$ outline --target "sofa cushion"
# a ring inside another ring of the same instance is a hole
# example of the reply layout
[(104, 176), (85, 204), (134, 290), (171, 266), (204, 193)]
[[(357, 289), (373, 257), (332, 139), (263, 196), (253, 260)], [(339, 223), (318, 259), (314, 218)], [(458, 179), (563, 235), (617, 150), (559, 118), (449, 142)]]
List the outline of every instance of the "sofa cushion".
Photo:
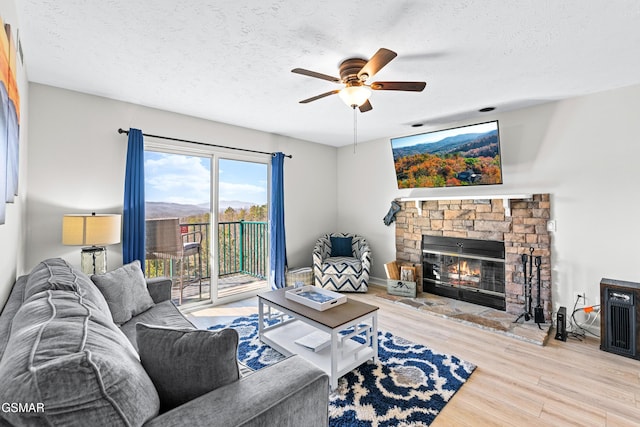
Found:
[(155, 416), (159, 410), (159, 398), (151, 380), (143, 368), (129, 341), (113, 322), (110, 313), (103, 313), (97, 305), (80, 293), (66, 290), (49, 290), (36, 293), (29, 298), (16, 313), (4, 356), (0, 361), (0, 402), (38, 402), (44, 405), (44, 411), (29, 413), (0, 412), (0, 424), (4, 421), (11, 425), (139, 425)]
[(136, 335), (136, 324), (141, 323), (172, 328), (187, 329), (196, 329), (194, 325), (182, 315), (172, 301), (163, 301), (150, 309), (134, 317), (130, 320), (119, 327), (127, 337), (137, 351), (138, 349)]
[(217, 388), (239, 380), (239, 371), (237, 361), (238, 332), (233, 329), (225, 329), (218, 331), (165, 328), (138, 323), (136, 327), (139, 352), (142, 364), (154, 383), (160, 397), (162, 411), (167, 411)]
[(103, 294), (109, 307), (115, 323), (120, 325), (128, 321), (133, 317), (145, 311), (154, 306), (154, 302), (149, 293), (141, 266), (140, 261), (136, 260), (132, 262), (105, 274), (96, 275), (92, 275), (91, 279)]
[(330, 236), (331, 246), (331, 250), (330, 257), (353, 257), (352, 244), (352, 237), (342, 237)]
[(324, 260), (322, 264), (322, 270), (324, 274), (330, 274), (355, 275), (359, 274), (362, 270), (362, 264), (360, 260), (356, 258), (350, 257), (331, 257)]
[(38, 264), (29, 274), (25, 288), (23, 299), (25, 301), (37, 293), (48, 290), (61, 290), (74, 292), (86, 299), (92, 301), (101, 312), (110, 313), (109, 307), (102, 294), (85, 273), (73, 267), (66, 261), (60, 258), (54, 258), (45, 260)]

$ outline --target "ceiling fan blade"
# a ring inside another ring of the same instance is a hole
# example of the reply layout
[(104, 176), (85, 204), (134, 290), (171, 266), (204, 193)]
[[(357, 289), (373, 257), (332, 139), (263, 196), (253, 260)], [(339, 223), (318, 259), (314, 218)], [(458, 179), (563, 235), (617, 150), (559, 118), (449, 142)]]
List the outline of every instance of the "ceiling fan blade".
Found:
[(376, 90), (386, 90), (409, 91), (414, 91), (419, 92), (423, 90), (426, 86), (426, 82), (383, 82), (375, 82), (370, 85), (371, 89)]
[(360, 112), (364, 113), (365, 112), (372, 110), (373, 107), (372, 106), (368, 99), (367, 101), (360, 106), (359, 107)]
[(292, 70), (290, 70), (294, 73), (317, 78), (334, 82), (339, 83), (340, 79), (339, 78), (320, 73), (300, 68), (296, 68)]
[(334, 90), (309, 98), (298, 102), (301, 103), (305, 104), (331, 95), (336, 94), (340, 92), (340, 90)]
[(366, 81), (366, 79), (371, 77), (375, 74), (397, 56), (395, 52), (385, 48), (380, 48), (363, 67), (358, 73), (358, 78), (362, 81)]

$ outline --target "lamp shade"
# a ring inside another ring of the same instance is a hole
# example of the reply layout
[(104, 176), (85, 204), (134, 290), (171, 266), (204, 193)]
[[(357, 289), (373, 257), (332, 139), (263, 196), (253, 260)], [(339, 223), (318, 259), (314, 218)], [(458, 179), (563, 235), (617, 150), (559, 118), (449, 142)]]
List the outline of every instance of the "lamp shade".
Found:
[(339, 95), (342, 100), (350, 107), (356, 106), (360, 106), (367, 101), (371, 94), (371, 89), (366, 86), (349, 86), (340, 90)]
[(117, 214), (65, 214), (63, 218), (62, 241), (63, 245), (105, 245), (116, 244), (120, 242), (121, 234), (121, 215)]

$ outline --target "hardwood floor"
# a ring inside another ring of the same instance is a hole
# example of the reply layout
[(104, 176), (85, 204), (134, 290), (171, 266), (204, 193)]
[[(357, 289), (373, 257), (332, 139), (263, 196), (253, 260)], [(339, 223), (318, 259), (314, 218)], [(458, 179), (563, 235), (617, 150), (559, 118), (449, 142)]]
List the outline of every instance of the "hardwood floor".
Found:
[(540, 346), (429, 314), (375, 296), (385, 290), (372, 287), (368, 294), (350, 294), (349, 297), (381, 307), (378, 314), (379, 327), (440, 352), (451, 354), (475, 364), (477, 368), (468, 381), (457, 393), (438, 416), (431, 426), (640, 426), (640, 362), (599, 350), (599, 339), (591, 338), (581, 341), (570, 339), (564, 342), (549, 338), (547, 346)]

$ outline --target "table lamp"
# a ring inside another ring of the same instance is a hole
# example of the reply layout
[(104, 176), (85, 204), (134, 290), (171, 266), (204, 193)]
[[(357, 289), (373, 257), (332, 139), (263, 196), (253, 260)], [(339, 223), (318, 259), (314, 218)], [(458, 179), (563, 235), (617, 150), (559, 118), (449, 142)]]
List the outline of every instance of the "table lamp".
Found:
[(90, 214), (65, 214), (63, 218), (62, 241), (63, 245), (90, 245), (81, 249), (81, 267), (83, 272), (87, 274), (102, 274), (106, 273), (107, 264), (106, 251), (106, 245), (108, 245), (120, 243), (121, 233), (121, 215), (117, 214), (96, 214), (95, 212)]

